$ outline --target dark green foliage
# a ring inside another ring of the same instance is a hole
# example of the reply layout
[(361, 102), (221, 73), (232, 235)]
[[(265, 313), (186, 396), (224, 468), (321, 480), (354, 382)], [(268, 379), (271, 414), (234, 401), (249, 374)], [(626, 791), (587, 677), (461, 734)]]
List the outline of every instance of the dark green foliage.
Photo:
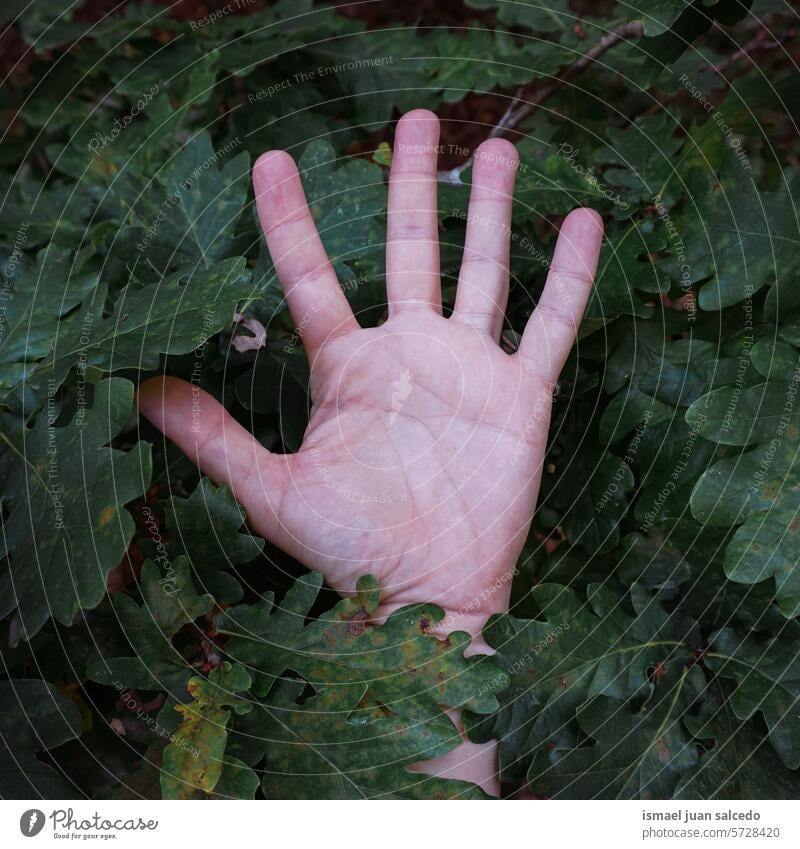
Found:
[(15, 612), (7, 625), (10, 646), (37, 634), (50, 616), (68, 626), (81, 608), (93, 609), (105, 596), (105, 576), (121, 559), (133, 534), (133, 522), (124, 505), (142, 494), (150, 478), (150, 446), (140, 441), (127, 452), (105, 447), (119, 432), (132, 414), (133, 384), (119, 377), (97, 383), (91, 409), (79, 406), (71, 420), (60, 424), (54, 397), (50, 399), (30, 431), (20, 428), (13, 432), (14, 417), (7, 413), (5, 423), (9, 436), (3, 435), (14, 461), (5, 480), (5, 491), (11, 511), (4, 524), (7, 557), (5, 571), (0, 580), (1, 614)]
[(405, 767), (416, 762), (444, 755), (461, 743), (458, 735), (449, 719), (442, 714), (422, 723), (396, 716), (387, 716), (379, 705), (365, 698), (367, 690), (364, 685), (350, 685), (335, 689), (323, 689), (300, 706), (297, 702), (302, 685), (289, 681), (281, 683), (254, 712), (248, 731), (263, 742), (268, 767), (261, 785), (267, 798), (321, 798), (344, 799), (379, 798), (483, 798), (483, 793), (474, 785), (465, 782), (426, 777), (408, 772)]
[[(561, 767), (577, 781), (593, 781), (593, 761), (611, 759), (602, 769), (615, 771), (618, 758), (621, 773), (610, 780), (609, 788), (597, 788), (600, 795), (661, 796), (670, 795), (660, 771), (649, 764), (656, 741), (652, 735), (654, 718), (671, 700), (685, 706), (678, 695), (667, 697), (680, 677), (679, 670), (691, 667), (693, 649), (700, 639), (696, 623), (679, 615), (668, 616), (657, 601), (639, 585), (632, 586), (633, 616), (626, 612), (615, 595), (597, 584), (588, 587), (591, 610), (569, 589), (545, 583), (533, 589), (533, 598), (546, 620), (521, 620), (509, 615), (493, 619), (484, 631), (488, 640), (497, 651), (500, 663), (511, 677), (511, 687), (502, 695), (503, 707), (495, 717), (475, 721), (471, 733), (473, 739), (497, 736), (501, 739), (501, 769), (509, 780), (524, 773), (527, 766), (529, 780), (537, 793), (582, 798), (583, 789), (561, 782)], [(613, 750), (620, 737), (642, 737), (641, 742), (630, 741), (632, 747), (641, 746), (641, 752), (634, 757), (635, 747), (626, 752), (603, 753), (603, 740), (598, 740), (599, 749), (590, 751), (578, 746), (584, 733), (592, 737), (591, 724), (605, 725), (595, 715), (595, 710), (611, 724), (603, 733), (612, 735), (609, 746)], [(528, 702), (524, 723), (514, 711), (517, 698)], [(691, 676), (692, 687), (702, 689), (703, 673), (695, 668)], [(621, 770), (626, 761), (640, 762), (631, 775)], [(659, 705), (659, 711), (636, 709), (632, 705)], [(542, 762), (551, 750), (557, 759), (548, 766)], [(652, 681), (652, 670), (664, 670)], [(591, 774), (578, 778), (581, 770)]]
[[(264, 542), (242, 527), (245, 517), (243, 510), (224, 487), (217, 488), (207, 478), (203, 478), (188, 499), (173, 496), (165, 505), (166, 527), (171, 539), (165, 546), (169, 557), (185, 555), (194, 569), (199, 585), (221, 602), (229, 603), (241, 600), (242, 587), (236, 579), (221, 570), (225, 565), (231, 566), (252, 561), (263, 550)], [(151, 542), (142, 548), (158, 550)]]
[(100, 653), (87, 663), (87, 676), (91, 679), (118, 688), (132, 688), (163, 691), (180, 698), (191, 669), (173, 645), (173, 639), (181, 627), (192, 622), (213, 608), (213, 598), (208, 595), (199, 596), (194, 591), (187, 562), (181, 558), (165, 566), (162, 577), (157, 566), (151, 560), (144, 563), (141, 576), (142, 605), (126, 594), (117, 594), (114, 605), (121, 626), (136, 653), (131, 657), (104, 658)]
[(713, 635), (707, 657), (709, 667), (723, 677), (734, 679), (740, 683), (730, 698), (731, 708), (739, 719), (749, 719), (757, 710), (762, 712), (769, 731), (769, 739), (784, 764), (794, 770), (800, 766), (800, 730), (795, 706), (800, 692), (800, 664), (795, 647), (798, 636), (798, 624), (791, 621), (771, 640), (759, 641), (752, 637), (739, 638), (727, 628)]
[(380, 600), (380, 588), (372, 577), (361, 578), (357, 597), (340, 601), (334, 608), (309, 624), (304, 624), (322, 584), (321, 575), (314, 573), (298, 580), (275, 611), (271, 596), (256, 604), (233, 608), (215, 618), (217, 631), (229, 637), (226, 652), (263, 675), (255, 691), (263, 695), (288, 668), (313, 684), (324, 684), (333, 691), (338, 685), (369, 684), (371, 696), (403, 717), (416, 720), (432, 719), (439, 715), (438, 704), (468, 708), (484, 715), (499, 707), (493, 692), (504, 689), (506, 678), (491, 664), (462, 658), (470, 639), (468, 634), (455, 632), (442, 641), (425, 633), (442, 619), (442, 610), (432, 605), (414, 605), (394, 612), (381, 627), (365, 628), (358, 624), (372, 618)]
[[(96, 21), (85, 4), (13, 1), (1, 11), (21, 57), (1, 98), (11, 122), (0, 156), (0, 457), (2, 540), (0, 578), (0, 797), (103, 795), (181, 798), (470, 798), (484, 795), (472, 784), (429, 778), (406, 767), (456, 748), (460, 738), (444, 710), (462, 707), (473, 740), (499, 739), (501, 776), (510, 794), (527, 783), (538, 796), (566, 798), (796, 798), (800, 788), (800, 542), (800, 421), (800, 247), (796, 76), (760, 27), (789, 39), (797, 24), (788, 6), (760, 0), (639, 0), (614, 4), (518, 2), (466, 0), (454, 20), (415, 14), (376, 24), (306, 0), (207, 19), (180, 21), (165, 6), (133, 1)], [(594, 291), (572, 356), (558, 385), (539, 504), (515, 579), (512, 609), (484, 629), (497, 658), (464, 657), (465, 633), (434, 639), (425, 632), (444, 615), (433, 605), (411, 605), (373, 626), (381, 588), (367, 575), (353, 598), (338, 599), (302, 567), (248, 531), (241, 507), (134, 414), (135, 385), (156, 373), (182, 377), (212, 394), (274, 451), (296, 451), (308, 417), (308, 366), (252, 208), (251, 164), (265, 149), (286, 148), (298, 160), (312, 212), (345, 292), (365, 326), (384, 319), (386, 182), (394, 118), (412, 106), (437, 109), (444, 118), (439, 199), (444, 303), (452, 306), (464, 232), (471, 168), (459, 168), (504, 115), (520, 154), (511, 236), (512, 286), (503, 337), (516, 343), (542, 290), (561, 216), (580, 203), (601, 211), (607, 234)], [(266, 327), (266, 346), (242, 352), (231, 342), (238, 312)], [(580, 57), (606, 46), (613, 31), (627, 36), (588, 64)], [(755, 43), (752, 61), (735, 51)], [(540, 103), (519, 121), (521, 104)]]
[(71, 796), (74, 790), (54, 768), (37, 759), (37, 753), (56, 747), (79, 736), (82, 724), (79, 709), (53, 686), (42, 680), (15, 679), (0, 682), (0, 795), (4, 798), (62, 798)]

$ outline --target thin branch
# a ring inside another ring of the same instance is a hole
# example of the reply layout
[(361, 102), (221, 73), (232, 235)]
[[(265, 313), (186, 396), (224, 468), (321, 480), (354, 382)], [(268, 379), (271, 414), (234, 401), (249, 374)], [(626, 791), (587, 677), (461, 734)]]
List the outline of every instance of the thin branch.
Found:
[(768, 51), (782, 47), (793, 39), (797, 35), (797, 30), (789, 27), (778, 40), (765, 29), (760, 30), (754, 38), (724, 61), (715, 66), (711, 69), (719, 75), (723, 76), (727, 70), (742, 59), (746, 58), (754, 62), (752, 54), (758, 51)]
[[(524, 98), (525, 86), (519, 89), (505, 113), (487, 138), (497, 138), (514, 129), (560, 88), (562, 84), (579, 75), (611, 48), (623, 41), (643, 35), (643, 25), (638, 20), (623, 25), (605, 35), (597, 44), (564, 70), (548, 85), (540, 89), (529, 99)], [(450, 170), (439, 172), (438, 179), (443, 182), (460, 183), (460, 175), (473, 164), (473, 156), (462, 164)]]

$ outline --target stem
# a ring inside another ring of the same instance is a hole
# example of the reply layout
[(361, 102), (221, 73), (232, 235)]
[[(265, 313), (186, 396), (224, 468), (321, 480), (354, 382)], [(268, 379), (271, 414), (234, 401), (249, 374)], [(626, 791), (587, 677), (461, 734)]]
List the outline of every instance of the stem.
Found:
[[(508, 108), (487, 138), (502, 137), (506, 132), (515, 128), (537, 108), (559, 90), (562, 84), (580, 74), (606, 52), (616, 45), (631, 38), (640, 37), (643, 33), (643, 25), (639, 20), (627, 23), (608, 33), (591, 49), (556, 76), (550, 84), (540, 89), (529, 99), (524, 99), (525, 87), (520, 87)], [(461, 184), (460, 175), (473, 164), (473, 156), (462, 164), (448, 171), (440, 171), (438, 175), (439, 181)]]
[(718, 75), (723, 76), (734, 65), (744, 58), (754, 62), (752, 54), (760, 50), (765, 51), (773, 50), (783, 46), (795, 38), (797, 32), (795, 28), (788, 28), (779, 39), (770, 38), (771, 33), (764, 29), (759, 31), (754, 38), (724, 61), (714, 66), (712, 70)]

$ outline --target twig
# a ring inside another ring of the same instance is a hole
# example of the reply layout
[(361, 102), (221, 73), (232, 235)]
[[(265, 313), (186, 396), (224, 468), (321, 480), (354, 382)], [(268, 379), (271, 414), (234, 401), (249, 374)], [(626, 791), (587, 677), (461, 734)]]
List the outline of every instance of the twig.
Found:
[(725, 60), (712, 68), (715, 73), (722, 75), (732, 66), (742, 59), (747, 58), (754, 62), (752, 54), (757, 51), (765, 51), (777, 49), (794, 39), (797, 33), (796, 29), (788, 28), (779, 39), (768, 38), (771, 34), (765, 29), (760, 30), (753, 39)]
[[(488, 138), (500, 137), (517, 126), (538, 107), (552, 96), (564, 82), (568, 81), (581, 73), (611, 48), (622, 41), (641, 36), (643, 32), (643, 24), (637, 20), (623, 25), (605, 35), (597, 44), (555, 77), (552, 83), (540, 89), (529, 99), (524, 99), (525, 87), (519, 89), (508, 108), (490, 133)], [(473, 164), (473, 156), (453, 169), (439, 172), (438, 177), (440, 181), (459, 184), (461, 174)]]

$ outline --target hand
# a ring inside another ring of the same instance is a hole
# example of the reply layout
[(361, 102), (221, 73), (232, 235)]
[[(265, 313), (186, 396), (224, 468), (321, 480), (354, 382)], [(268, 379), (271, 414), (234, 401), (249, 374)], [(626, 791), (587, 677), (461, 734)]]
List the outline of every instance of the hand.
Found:
[(174, 378), (153, 378), (139, 389), (139, 409), (213, 479), (226, 482), (245, 509), (249, 526), (310, 568), (323, 571), (329, 584), (344, 595), (353, 591), (358, 577), (369, 571), (380, 580), (384, 612), (412, 602), (435, 602), (447, 610), (446, 630), (468, 630), (476, 637), (489, 614), (507, 609), (514, 566), (528, 532), (537, 497), (548, 430), (552, 390), (570, 350), (590, 292), (602, 238), (602, 219), (590, 209), (575, 209), (563, 223), (543, 295), (529, 321), (517, 353), (508, 356), (498, 345), (507, 297), (511, 203), (518, 158), (515, 146), (501, 139), (488, 140), (476, 151), (464, 253), (453, 316), (441, 316), (436, 178), (439, 125), (434, 114), (419, 109), (404, 115), (397, 127), (389, 191), (386, 277), (389, 318), (382, 326), (361, 330), (335, 277), (310, 214), (295, 165), (286, 153), (274, 150), (258, 158), (253, 175), (259, 217), (292, 314), (310, 361), (311, 418), (300, 450), (291, 456), (269, 453), (211, 397)]

